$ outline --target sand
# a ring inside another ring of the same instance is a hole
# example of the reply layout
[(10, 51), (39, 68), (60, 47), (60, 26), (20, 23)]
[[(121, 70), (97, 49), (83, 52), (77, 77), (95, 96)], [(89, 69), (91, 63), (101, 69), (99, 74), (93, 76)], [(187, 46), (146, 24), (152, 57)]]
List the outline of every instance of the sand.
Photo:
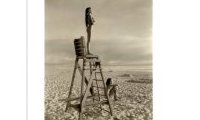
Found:
[[(105, 66), (103, 67), (104, 79), (111, 77), (114, 84), (118, 84), (117, 91), (118, 96), (118, 100), (115, 101), (111, 98), (113, 109), (114, 116), (111, 116), (105, 112), (101, 112), (95, 111), (92, 107), (85, 110), (86, 112), (84, 115), (84, 120), (142, 120), (152, 120), (152, 74), (151, 70), (137, 69), (129, 69), (125, 67), (122, 69), (117, 69), (123, 67), (117, 66), (119, 67)], [(78, 113), (75, 109), (71, 108), (65, 113), (66, 102), (61, 100), (67, 98), (68, 93), (73, 69), (72, 64), (71, 66), (62, 64), (47, 64), (45, 67), (45, 120), (78, 120)], [(77, 74), (73, 92), (73, 96), (78, 96), (80, 92), (80, 76), (81, 75)]]

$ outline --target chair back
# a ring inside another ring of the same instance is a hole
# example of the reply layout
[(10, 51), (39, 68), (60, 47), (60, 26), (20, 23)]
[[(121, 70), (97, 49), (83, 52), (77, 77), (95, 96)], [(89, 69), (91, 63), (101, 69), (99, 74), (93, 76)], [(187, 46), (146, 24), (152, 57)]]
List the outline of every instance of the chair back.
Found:
[(84, 37), (82, 36), (78, 39), (74, 39), (74, 43), (75, 51), (77, 57), (82, 58), (84, 57), (86, 52), (85, 49), (85, 44)]

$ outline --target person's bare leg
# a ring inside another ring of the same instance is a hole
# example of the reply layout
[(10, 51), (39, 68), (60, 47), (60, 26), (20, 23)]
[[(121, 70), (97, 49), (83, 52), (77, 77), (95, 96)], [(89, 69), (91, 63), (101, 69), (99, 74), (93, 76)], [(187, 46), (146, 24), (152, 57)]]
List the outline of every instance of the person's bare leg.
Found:
[(87, 29), (87, 53), (90, 54), (91, 54), (90, 51), (90, 46), (91, 32), (91, 27), (90, 25)]
[(114, 96), (114, 100), (118, 100), (117, 93), (116, 86), (113, 87)]

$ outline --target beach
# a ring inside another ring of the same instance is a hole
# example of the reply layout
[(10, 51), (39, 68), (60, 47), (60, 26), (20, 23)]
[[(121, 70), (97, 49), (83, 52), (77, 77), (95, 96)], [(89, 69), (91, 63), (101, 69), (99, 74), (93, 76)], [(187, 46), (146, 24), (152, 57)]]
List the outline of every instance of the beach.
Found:
[[(116, 101), (111, 97), (111, 104), (113, 108), (113, 116), (111, 116), (106, 112), (102, 111), (102, 112), (95, 111), (92, 106), (86, 109), (82, 119), (87, 120), (144, 120), (152, 120), (153, 115), (152, 114), (152, 70), (143, 68), (139, 69), (138, 67), (130, 66), (103, 66), (103, 71), (104, 79), (112, 78), (113, 84), (117, 84), (117, 90), (118, 100)], [(45, 67), (45, 120), (78, 120), (78, 111), (72, 108), (65, 112), (66, 103), (65, 99), (67, 98), (72, 77), (73, 68), (73, 64), (69, 65), (65, 64), (46, 64)], [(79, 73), (77, 72), (74, 85), (73, 92), (73, 96), (80, 96), (80, 89), (81, 77)]]

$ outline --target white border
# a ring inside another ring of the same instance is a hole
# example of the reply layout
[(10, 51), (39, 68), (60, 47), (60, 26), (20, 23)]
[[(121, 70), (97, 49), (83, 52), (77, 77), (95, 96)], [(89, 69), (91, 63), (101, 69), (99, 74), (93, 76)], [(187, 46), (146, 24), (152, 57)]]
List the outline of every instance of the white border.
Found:
[[(154, 103), (153, 120), (199, 120), (200, 97), (199, 93), (200, 89), (199, 85), (200, 77), (199, 73), (200, 69), (199, 44), (200, 37), (199, 32), (200, 25), (199, 10), (199, 2), (194, 0), (154, 0), (154, 31), (153, 50), (154, 90), (153, 99)], [(0, 80), (0, 120), (27, 120), (44, 120), (44, 39), (44, 0), (29, 0), (28, 3), (28, 38), (29, 39), (28, 44), (28, 74), (28, 101), (28, 116), (26, 119), (26, 48), (26, 0), (7, 0), (5, 1), (1, 1), (0, 8), (1, 19), (0, 24), (1, 41), (0, 48), (1, 59), (0, 64), (1, 71)]]
[(44, 39), (45, 41), (44, 34), (45, 36), (44, 27), (44, 1), (42, 0), (29, 0), (28, 3), (28, 120), (43, 120), (44, 118), (44, 78)]
[(26, 0), (3, 0), (5, 1), (1, 1), (0, 8), (0, 63), (0, 115), (0, 119), (3, 120), (26, 120)]
[(200, 54), (199, 50), (200, 46), (200, 33), (199, 2), (194, 0), (154, 0), (154, 21), (153, 26), (154, 24), (153, 57), (153, 73), (154, 81), (153, 92), (154, 109), (153, 113), (154, 117), (154, 120), (200, 120), (199, 112), (200, 104), (200, 93), (199, 95), (200, 87)]

